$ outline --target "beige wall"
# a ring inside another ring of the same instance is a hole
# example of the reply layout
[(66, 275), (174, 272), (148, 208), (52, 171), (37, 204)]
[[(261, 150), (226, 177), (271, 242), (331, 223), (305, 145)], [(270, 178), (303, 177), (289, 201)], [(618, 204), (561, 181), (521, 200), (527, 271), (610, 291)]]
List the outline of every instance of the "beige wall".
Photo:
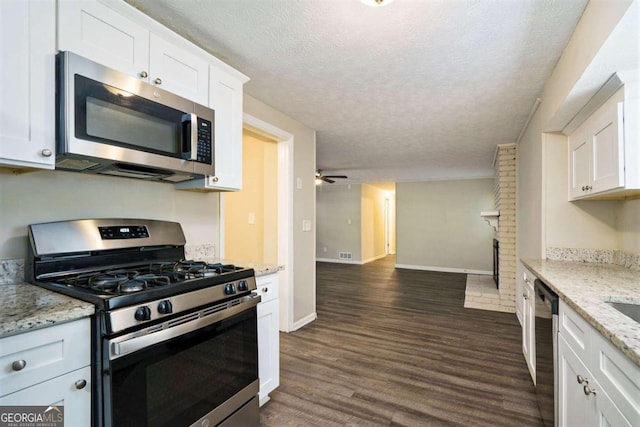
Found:
[[(313, 225), (315, 217), (315, 131), (287, 116), (249, 95), (245, 94), (243, 99), (244, 103), (243, 112), (294, 135), (293, 160), (294, 167), (293, 174), (294, 183), (299, 178), (303, 187), (299, 189), (294, 186), (292, 228), (293, 226), (293, 266), (286, 266), (293, 269), (293, 319), (295, 323), (315, 316), (315, 229)], [(311, 231), (307, 232), (302, 231), (302, 220), (310, 220), (312, 224)]]
[(361, 235), (362, 225), (361, 184), (327, 184), (323, 183), (316, 188), (317, 209), (316, 214), (317, 229), (316, 244), (316, 253), (318, 258), (339, 260), (339, 252), (352, 252), (352, 262), (362, 262), (362, 251)]
[(226, 193), (221, 196), (224, 198), (225, 258), (232, 260), (277, 264), (277, 144), (273, 141), (269, 141), (252, 133), (245, 131), (243, 135), (243, 191)]
[(317, 229), (316, 252), (319, 260), (340, 260), (339, 252), (352, 252), (351, 262), (358, 263), (364, 263), (372, 261), (385, 255), (385, 198), (389, 196), (386, 191), (374, 186), (366, 184), (323, 184), (317, 187)]
[(386, 255), (385, 246), (385, 192), (379, 188), (365, 184), (364, 183), (361, 187), (361, 250), (363, 262), (368, 262)]
[(494, 180), (490, 179), (421, 182), (415, 183), (396, 183), (397, 235), (397, 264), (428, 269), (438, 269), (456, 271), (492, 272), (492, 240), (495, 232), (480, 216), (480, 211), (494, 210)]
[(619, 233), (619, 249), (625, 252), (633, 254), (640, 254), (640, 199), (639, 199), (622, 202), (618, 214), (617, 229)]
[(0, 173), (0, 259), (26, 257), (27, 234), (26, 225), (35, 223), (84, 218), (129, 218), (158, 219), (176, 221), (182, 224), (188, 244), (210, 244), (218, 241), (218, 194), (178, 191), (170, 184), (145, 182), (138, 180), (56, 171), (39, 171), (15, 175), (4, 171)]

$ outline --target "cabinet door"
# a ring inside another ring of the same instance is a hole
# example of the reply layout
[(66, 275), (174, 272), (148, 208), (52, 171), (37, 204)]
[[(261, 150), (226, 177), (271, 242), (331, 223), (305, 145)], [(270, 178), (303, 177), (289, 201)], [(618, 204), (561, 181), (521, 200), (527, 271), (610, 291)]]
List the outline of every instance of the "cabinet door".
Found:
[(178, 46), (174, 45), (151, 33), (150, 40), (150, 54), (149, 58), (150, 78), (150, 83), (200, 104), (207, 105), (208, 97), (208, 64), (204, 59), (193, 54)]
[(622, 122), (623, 112), (623, 104), (610, 99), (597, 114), (594, 121), (594, 128), (592, 139), (592, 160), (590, 181), (593, 188), (591, 192), (596, 193), (619, 188), (624, 186), (624, 169), (623, 126)]
[(149, 68), (149, 31), (143, 27), (127, 19), (107, 6), (96, 1), (66, 0), (58, 2), (58, 49), (72, 51), (77, 54), (104, 65), (142, 79), (148, 82)]
[(574, 199), (579, 198), (588, 194), (588, 189), (587, 187), (590, 183), (589, 179), (590, 175), (590, 150), (591, 146), (589, 138), (584, 131), (575, 134), (570, 137), (569, 141), (570, 153), (569, 151), (570, 165), (570, 172), (569, 177), (570, 183), (569, 187), (570, 199)]
[(240, 190), (242, 186), (242, 124), (243, 120), (242, 113), (242, 83), (215, 67), (210, 66), (210, 93), (209, 104), (215, 111), (215, 175), (208, 178), (207, 186), (228, 190)]
[(91, 367), (83, 368), (49, 380), (0, 398), (0, 405), (57, 406), (64, 406), (64, 426), (91, 426)]
[(531, 376), (535, 385), (535, 338), (534, 334), (535, 320), (535, 313), (534, 309), (535, 305), (535, 298), (533, 288), (533, 282), (536, 278), (530, 277), (525, 271), (524, 278), (524, 283), (522, 289), (522, 304), (523, 324), (522, 337), (523, 353)]
[(36, 1), (4, 0), (0, 2), (0, 102), (0, 165), (22, 166), (53, 169), (55, 161), (55, 29), (55, 0)]
[(278, 298), (270, 301), (260, 303), (257, 308), (258, 320), (258, 350), (259, 352), (260, 406), (269, 400), (268, 394), (276, 388), (279, 384), (279, 331)]
[[(571, 349), (560, 334), (558, 337), (558, 382), (559, 426), (563, 427), (582, 426), (580, 427), (595, 426), (597, 417), (595, 400), (596, 396), (592, 395), (586, 395), (583, 387), (588, 386), (599, 390), (599, 386), (595, 384), (591, 374), (585, 366)], [(584, 381), (588, 381), (587, 385)]]

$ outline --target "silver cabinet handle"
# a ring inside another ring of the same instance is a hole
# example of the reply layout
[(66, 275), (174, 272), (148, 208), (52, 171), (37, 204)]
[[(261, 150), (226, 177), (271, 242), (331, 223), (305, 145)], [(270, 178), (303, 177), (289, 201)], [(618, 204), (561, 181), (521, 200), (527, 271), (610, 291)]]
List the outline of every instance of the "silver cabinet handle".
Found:
[(590, 394), (597, 395), (596, 390), (592, 389), (587, 385), (585, 385), (583, 389), (585, 395), (589, 396)]
[(162, 81), (159, 77), (155, 79), (154, 82), (157, 85), (161, 85), (162, 83)]
[(269, 289), (270, 288), (266, 287), (262, 289), (263, 294), (264, 293), (268, 293)]
[(587, 190), (591, 190), (593, 187), (589, 185), (586, 186)]
[(522, 295), (524, 300), (528, 300), (528, 296), (527, 295), (523, 293)]
[(585, 378), (580, 375), (577, 375), (577, 380), (578, 384), (588, 384), (588, 379)]
[(586, 187), (584, 186), (581, 187), (582, 191), (586, 191)]
[(13, 371), (20, 371), (26, 367), (27, 363), (25, 360), (16, 360), (18, 361), (14, 361), (11, 366)]
[(53, 153), (52, 152), (50, 149), (45, 149), (41, 150), (42, 157), (51, 157)]
[(219, 178), (216, 176), (214, 176), (211, 178), (213, 182), (218, 182)]
[(146, 78), (148, 77), (148, 73), (144, 70), (140, 72), (139, 75), (142, 78)]
[(77, 380), (74, 384), (76, 389), (81, 390), (79, 389), (83, 389), (87, 384), (87, 381), (84, 379), (80, 379), (82, 380)]

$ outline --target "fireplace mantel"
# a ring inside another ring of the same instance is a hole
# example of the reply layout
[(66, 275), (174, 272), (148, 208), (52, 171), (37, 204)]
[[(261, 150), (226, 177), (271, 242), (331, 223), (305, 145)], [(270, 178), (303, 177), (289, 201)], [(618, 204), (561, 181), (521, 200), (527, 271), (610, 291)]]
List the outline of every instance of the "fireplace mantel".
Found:
[(500, 212), (496, 210), (497, 211), (481, 211), (480, 215), (489, 225), (493, 227), (495, 231), (498, 231), (498, 221), (500, 214)]

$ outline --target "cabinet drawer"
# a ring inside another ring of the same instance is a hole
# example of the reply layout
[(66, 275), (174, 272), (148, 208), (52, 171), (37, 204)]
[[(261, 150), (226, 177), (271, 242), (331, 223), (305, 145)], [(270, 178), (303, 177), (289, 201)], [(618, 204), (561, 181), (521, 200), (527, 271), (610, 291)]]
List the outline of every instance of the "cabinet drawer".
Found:
[(591, 332), (592, 328), (583, 317), (578, 314), (572, 309), (560, 298), (559, 305), (559, 332), (577, 355), (577, 356), (589, 366), (590, 360), (590, 356), (588, 350), (590, 346)]
[(0, 339), (0, 397), (8, 394), (89, 365), (90, 361), (90, 319), (76, 321), (40, 329)]
[(633, 363), (596, 330), (593, 330), (591, 344), (591, 369), (593, 374), (618, 408), (633, 425), (640, 426), (640, 368)]
[(278, 274), (270, 274), (265, 276), (260, 276), (256, 278), (256, 284), (257, 288), (256, 292), (262, 297), (262, 302), (267, 302), (278, 298), (278, 291), (279, 293), (278, 284)]

